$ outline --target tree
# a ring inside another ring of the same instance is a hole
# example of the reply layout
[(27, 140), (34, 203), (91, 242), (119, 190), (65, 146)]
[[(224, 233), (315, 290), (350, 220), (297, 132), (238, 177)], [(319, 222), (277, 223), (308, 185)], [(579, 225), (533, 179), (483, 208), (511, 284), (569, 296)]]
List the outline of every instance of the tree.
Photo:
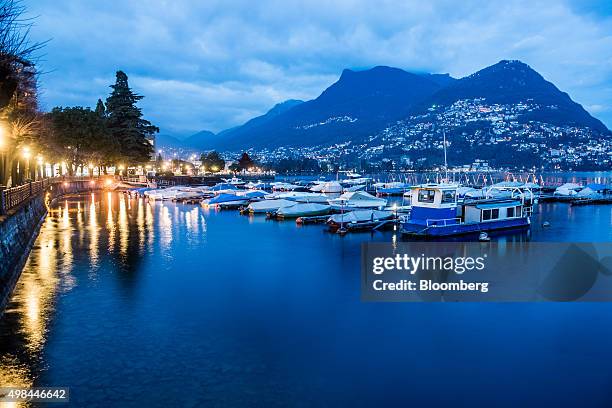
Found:
[(136, 106), (136, 103), (144, 97), (136, 94), (129, 88), (127, 75), (121, 71), (117, 71), (116, 76), (116, 83), (111, 85), (112, 91), (106, 102), (107, 125), (112, 135), (119, 144), (122, 159), (132, 164), (143, 163), (149, 161), (153, 152), (153, 147), (149, 140), (160, 130), (147, 120), (143, 119), (141, 109)]
[(240, 171), (240, 165), (238, 163), (234, 162), (229, 166), (229, 170), (234, 173), (236, 173)]
[(106, 118), (106, 108), (102, 100), (100, 99), (98, 99), (95, 110), (96, 114), (101, 118)]
[(118, 143), (114, 140), (103, 119), (95, 112), (88, 108), (78, 107), (67, 108), (55, 107), (47, 116), (51, 124), (51, 129), (46, 141), (50, 148), (56, 151), (57, 155), (68, 164), (69, 173), (72, 174), (76, 168), (90, 163), (95, 164), (103, 164), (106, 157), (115, 153), (119, 148)]
[(248, 153), (244, 152), (238, 160), (238, 164), (239, 170), (247, 170), (255, 166), (254, 162), (248, 154)]
[(208, 170), (214, 172), (220, 171), (224, 169), (225, 165), (225, 160), (220, 156), (218, 152), (213, 151), (206, 154), (202, 154), (201, 157), (202, 166), (204, 167), (204, 170)]

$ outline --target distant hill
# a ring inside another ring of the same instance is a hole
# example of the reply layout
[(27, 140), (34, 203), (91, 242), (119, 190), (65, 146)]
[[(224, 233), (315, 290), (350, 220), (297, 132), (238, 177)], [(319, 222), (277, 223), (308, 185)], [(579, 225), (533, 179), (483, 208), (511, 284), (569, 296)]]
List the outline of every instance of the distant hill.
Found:
[(404, 117), (415, 104), (430, 96), (442, 87), (441, 82), (448, 81), (450, 77), (440, 78), (432, 76), (413, 74), (397, 68), (381, 66), (363, 71), (344, 70), (338, 81), (325, 90), (319, 97), (309, 102), (278, 105), (265, 115), (254, 119), (241, 126), (220, 133), (210, 147), (225, 149), (287, 145), (292, 146), (312, 145), (345, 141), (357, 137), (362, 137), (380, 128), (386, 123)]
[(535, 103), (541, 105), (540, 109), (523, 116), (521, 120), (536, 120), (557, 125), (565, 125), (586, 126), (601, 132), (609, 131), (602, 122), (593, 117), (579, 104), (571, 100), (568, 94), (559, 90), (555, 85), (547, 81), (538, 73), (523, 62), (503, 60), (464, 78), (451, 82), (414, 109), (413, 113), (425, 110), (433, 105), (449, 105), (456, 101), (465, 99), (484, 98), (488, 103), (507, 104), (514, 104), (530, 100)]

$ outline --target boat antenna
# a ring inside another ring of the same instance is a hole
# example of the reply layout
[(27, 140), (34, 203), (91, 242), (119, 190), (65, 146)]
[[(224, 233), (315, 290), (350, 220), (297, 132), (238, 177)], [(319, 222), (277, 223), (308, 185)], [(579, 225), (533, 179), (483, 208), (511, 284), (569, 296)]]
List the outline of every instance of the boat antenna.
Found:
[(447, 147), (445, 131), (443, 128), (443, 133), (444, 153), (444, 157), (445, 177), (447, 183), (448, 181), (448, 174), (447, 155)]

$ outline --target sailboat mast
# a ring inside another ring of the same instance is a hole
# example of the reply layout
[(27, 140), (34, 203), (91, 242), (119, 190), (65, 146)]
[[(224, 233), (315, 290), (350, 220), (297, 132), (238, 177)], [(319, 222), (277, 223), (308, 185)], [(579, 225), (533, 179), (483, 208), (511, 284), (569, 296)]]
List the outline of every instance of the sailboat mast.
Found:
[(448, 175), (447, 156), (447, 145), (446, 140), (445, 131), (443, 128), (443, 134), (444, 152), (444, 158), (445, 174), (446, 182), (448, 182)]

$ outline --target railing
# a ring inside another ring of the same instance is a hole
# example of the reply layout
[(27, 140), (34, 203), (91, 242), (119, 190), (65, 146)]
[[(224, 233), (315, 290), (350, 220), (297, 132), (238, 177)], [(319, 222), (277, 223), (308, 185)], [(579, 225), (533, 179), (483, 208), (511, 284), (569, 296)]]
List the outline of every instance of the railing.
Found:
[(79, 191), (95, 188), (97, 178), (85, 177), (72, 177), (68, 178), (58, 177), (56, 178), (49, 178), (37, 181), (31, 181), (25, 184), (19, 186), (8, 188), (0, 185), (0, 215), (5, 215), (11, 210), (18, 207), (31, 198), (40, 195), (51, 186), (56, 184), (60, 188), (54, 188), (55, 195), (60, 195), (74, 190)]
[(38, 181), (32, 181), (20, 186), (9, 188), (7, 189), (0, 185), (0, 215), (6, 214), (10, 210), (19, 206), (32, 197), (39, 195), (51, 185), (53, 179), (45, 179)]

